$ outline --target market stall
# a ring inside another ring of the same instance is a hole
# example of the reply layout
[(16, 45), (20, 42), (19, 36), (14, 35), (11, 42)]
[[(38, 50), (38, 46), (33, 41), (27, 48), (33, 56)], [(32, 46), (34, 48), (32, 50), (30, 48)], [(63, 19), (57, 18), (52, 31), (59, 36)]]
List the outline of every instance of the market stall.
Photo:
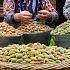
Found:
[[(0, 32), (0, 36), (1, 40), (0, 43), (2, 46), (0, 48), (0, 69), (3, 70), (28, 70), (26, 69), (31, 70), (38, 70), (36, 69), (43, 70), (47, 70), (45, 69), (51, 70), (49, 69), (54, 70), (58, 70), (58, 69), (62, 70), (66, 70), (64, 69), (69, 70), (70, 68), (70, 51), (69, 46), (70, 46), (69, 44), (70, 40), (69, 42), (69, 37), (65, 35), (68, 35), (69, 33), (69, 28), (70, 22), (69, 20), (65, 22), (58, 26), (54, 29), (50, 28), (50, 27), (43, 24), (40, 23), (42, 22), (36, 22), (36, 21), (31, 24), (28, 24), (22, 25), (19, 27), (15, 28), (12, 26), (6, 23), (5, 22), (1, 23), (0, 24), (1, 27), (0, 28), (1, 29)], [(49, 39), (50, 41), (50, 42), (48, 45), (47, 42)], [(60, 44), (55, 45), (56, 41)], [(51, 29), (52, 31), (50, 35), (50, 33)], [(18, 39), (16, 38), (21, 37)], [(32, 36), (35, 35), (34, 37)], [(49, 35), (50, 37), (47, 36)], [(4, 49), (3, 47), (4, 44)], [(64, 40), (65, 38), (65, 42)], [(31, 43), (30, 41), (31, 39)], [(46, 42), (46, 46), (45, 44)], [(43, 35), (44, 34), (46, 35)], [(46, 38), (47, 37), (49, 38)]]
[(43, 44), (37, 43), (30, 43), (26, 45), (24, 44), (20, 45), (16, 44), (7, 46), (8, 47), (0, 48), (0, 62), (1, 60), (0, 65), (1, 70), (3, 69), (4, 70), (47, 70), (45, 69), (51, 70), (49, 69), (54, 70), (69, 70), (70, 68), (70, 49), (67, 49), (60, 47), (55, 46), (57, 47), (50, 47), (52, 46), (49, 47)]
[[(44, 24), (44, 22), (40, 22), (34, 21), (33, 22), (28, 24), (29, 23), (24, 24), (23, 21), (19, 26), (15, 26), (15, 25), (4, 22), (0, 22), (0, 70), (70, 70), (70, 34), (69, 36), (70, 32), (70, 20), (68, 20), (62, 23), (60, 23), (60, 25), (55, 28), (51, 28), (50, 26)], [(56, 5), (56, 0), (50, 0), (54, 7), (57, 8)], [(3, 16), (2, 14), (3, 12), (2, 7), (1, 5), (0, 10), (1, 16)]]

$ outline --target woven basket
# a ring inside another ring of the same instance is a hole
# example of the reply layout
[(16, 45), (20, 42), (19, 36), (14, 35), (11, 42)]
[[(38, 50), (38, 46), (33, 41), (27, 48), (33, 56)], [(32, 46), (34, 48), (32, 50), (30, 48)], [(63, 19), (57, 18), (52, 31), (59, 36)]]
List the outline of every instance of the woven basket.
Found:
[(12, 63), (0, 62), (0, 70), (70, 70), (70, 64), (65, 62), (64, 63), (56, 64), (23, 64), (25, 65), (21, 64)]
[(52, 37), (56, 42), (58, 46), (61, 46), (65, 48), (70, 48), (70, 35), (52, 35)]

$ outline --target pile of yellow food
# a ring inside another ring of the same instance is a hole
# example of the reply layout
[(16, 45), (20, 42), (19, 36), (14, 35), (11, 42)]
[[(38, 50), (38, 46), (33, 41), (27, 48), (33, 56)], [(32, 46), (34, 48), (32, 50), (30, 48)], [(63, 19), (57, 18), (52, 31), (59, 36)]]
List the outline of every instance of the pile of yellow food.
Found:
[(37, 22), (35, 21), (29, 24), (25, 24), (23, 23), (19, 28), (18, 26), (18, 30), (21, 30), (24, 34), (37, 33), (46, 32), (51, 30), (51, 28), (50, 27), (46, 25), (41, 22)]
[(48, 64), (52, 64), (64, 62), (70, 62), (70, 49), (66, 49), (61, 47), (52, 47), (54, 48), (50, 47), (52, 48), (46, 46), (46, 45), (38, 43), (33, 43), (35, 44), (30, 43), (26, 45), (22, 44), (24, 45), (13, 44), (15, 45), (9, 45), (8, 47), (0, 48), (0, 61), (5, 62), (19, 63), (23, 64), (27, 63), (34, 64), (43, 64), (41, 63)]
[(20, 36), (24, 33), (20, 30), (16, 29), (12, 26), (11, 27), (8, 23), (2, 22), (4, 23), (0, 23), (0, 36)]
[(52, 29), (48, 26), (39, 22), (33, 21), (32, 23), (28, 24), (22, 23), (19, 27), (15, 28), (7, 23), (3, 22), (4, 23), (0, 23), (0, 36), (8, 36), (6, 37), (11, 36), (22, 36), (24, 34), (37, 33), (39, 33), (49, 31)]

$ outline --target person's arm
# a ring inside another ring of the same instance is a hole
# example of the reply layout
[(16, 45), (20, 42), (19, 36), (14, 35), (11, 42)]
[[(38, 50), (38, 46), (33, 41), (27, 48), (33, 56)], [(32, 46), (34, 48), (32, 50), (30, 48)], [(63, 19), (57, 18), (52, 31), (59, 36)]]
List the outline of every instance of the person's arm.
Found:
[(4, 20), (9, 23), (16, 23), (18, 22), (14, 20), (15, 10), (15, 5), (14, 0), (4, 0), (3, 5), (4, 16)]
[(63, 8), (63, 13), (66, 19), (70, 19), (70, 0), (66, 0), (65, 4)]
[(47, 10), (51, 13), (51, 17), (47, 20), (52, 23), (53, 22), (57, 21), (59, 16), (58, 17), (58, 13), (57, 12), (51, 4), (49, 0), (42, 0), (42, 5), (41, 6), (43, 10)]

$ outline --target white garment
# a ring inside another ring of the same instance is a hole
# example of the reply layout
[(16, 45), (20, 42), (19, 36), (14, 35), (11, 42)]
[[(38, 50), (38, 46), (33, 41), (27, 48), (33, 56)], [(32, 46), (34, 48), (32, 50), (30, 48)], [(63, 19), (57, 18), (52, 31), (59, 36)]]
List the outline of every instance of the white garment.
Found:
[(35, 12), (36, 4), (36, 0), (33, 0), (32, 8), (33, 10), (33, 14)]

